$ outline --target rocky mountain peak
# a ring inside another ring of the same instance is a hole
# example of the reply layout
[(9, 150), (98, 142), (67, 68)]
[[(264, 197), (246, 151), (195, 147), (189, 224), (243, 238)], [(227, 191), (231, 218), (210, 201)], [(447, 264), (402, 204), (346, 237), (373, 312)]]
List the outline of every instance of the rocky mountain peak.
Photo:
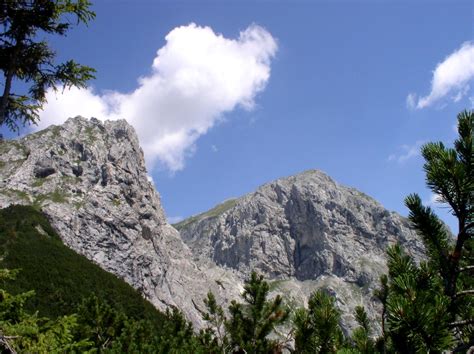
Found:
[(186, 220), (177, 225), (183, 238), (197, 254), (204, 254), (218, 264), (224, 265), (246, 273), (256, 269), (270, 277), (282, 278), (291, 277), (301, 280), (316, 279), (323, 275), (335, 275), (349, 278), (360, 285), (377, 278), (385, 269), (385, 251), (387, 246), (396, 242), (401, 242), (418, 255), (422, 253), (422, 246), (406, 219), (386, 210), (381, 204), (357, 190), (339, 185), (323, 172), (316, 170), (309, 170), (297, 175), (279, 179), (264, 185), (253, 192), (228, 204), (228, 209), (222, 208), (220, 214), (201, 214), (191, 220)]
[[(18, 140), (0, 142), (0, 208), (13, 204), (32, 204), (44, 212), (67, 245), (121, 278), (143, 293), (145, 297), (161, 309), (171, 305), (181, 308), (195, 324), (199, 324), (201, 320), (195, 305), (200, 303), (210, 288), (218, 294), (227, 293), (208, 277), (213, 277), (213, 269), (199, 270), (193, 262), (190, 250), (182, 241), (178, 232), (167, 223), (158, 194), (148, 178), (143, 155), (134, 129), (124, 120), (102, 122), (96, 119), (78, 117), (69, 119), (61, 126), (52, 126), (44, 130), (24, 137)], [(237, 296), (239, 292), (230, 290), (228, 296)], [(220, 276), (222, 284), (226, 284), (226, 276)], [(228, 283), (235, 283), (234, 279)]]
[(13, 204), (31, 204), (45, 213), (66, 245), (128, 282), (159, 308), (163, 309), (171, 305), (179, 307), (198, 327), (202, 324), (199, 310), (208, 291), (213, 291), (220, 303), (225, 304), (239, 296), (244, 279), (253, 271), (264, 274), (271, 284), (272, 291), (283, 294), (290, 303), (304, 304), (313, 290), (322, 287), (329, 289), (336, 297), (347, 328), (354, 326), (353, 310), (355, 306), (365, 303), (370, 316), (375, 317), (379, 308), (372, 298), (372, 291), (378, 284), (379, 275), (386, 271), (386, 246), (400, 241), (415, 257), (422, 257), (423, 247), (406, 220), (397, 214), (386, 210), (379, 203), (357, 190), (340, 185), (321, 171), (311, 170), (265, 184), (252, 193), (236, 199), (230, 199), (208, 211), (185, 220), (173, 227), (167, 223), (157, 191), (148, 179), (143, 154), (133, 128), (125, 120), (107, 121), (78, 117), (68, 119), (62, 126), (55, 126), (19, 139), (0, 141), (0, 208)]
[[(377, 286), (380, 275), (386, 272), (386, 250), (389, 245), (399, 242), (419, 260), (423, 254), (423, 245), (406, 219), (393, 212), (389, 212), (378, 202), (355, 189), (339, 185), (323, 172), (316, 170), (309, 170), (294, 176), (279, 179), (264, 185), (248, 195), (222, 204), (210, 211), (199, 215), (175, 225), (179, 230), (183, 239), (192, 250), (197, 264), (211, 262), (246, 276), (254, 270), (277, 282), (279, 291), (294, 300), (304, 301), (315, 288), (324, 287), (331, 289), (338, 299), (339, 305), (348, 314), (359, 304), (369, 304), (369, 313), (375, 317), (378, 308), (371, 298), (373, 291)], [(349, 324), (354, 319), (347, 316), (345, 320)]]

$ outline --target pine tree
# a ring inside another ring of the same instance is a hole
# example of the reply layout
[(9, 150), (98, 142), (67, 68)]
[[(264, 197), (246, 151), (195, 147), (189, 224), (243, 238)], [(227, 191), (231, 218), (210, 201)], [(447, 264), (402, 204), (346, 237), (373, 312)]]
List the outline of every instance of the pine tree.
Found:
[(430, 208), (422, 205), (420, 197), (414, 194), (406, 198), (406, 204), (410, 211), (409, 217), (422, 237), (428, 252), (430, 266), (436, 269), (443, 280), (444, 294), (449, 297), (449, 325), (461, 345), (474, 344), (474, 303), (473, 299), (474, 291), (474, 255), (473, 251), (474, 211), (473, 207), (474, 189), (474, 150), (473, 146), (474, 130), (474, 111), (463, 111), (458, 116), (458, 132), (459, 136), (454, 143), (454, 148), (447, 148), (441, 142), (425, 144), (422, 148), (422, 154), (425, 160), (424, 168), (428, 187), (438, 196), (438, 201), (447, 205), (458, 222), (458, 226), (454, 241), (441, 222)]
[(168, 318), (161, 331), (158, 335), (158, 344), (154, 352), (163, 353), (174, 353), (178, 354), (183, 353), (197, 353), (201, 352), (193, 332), (193, 328), (192, 325), (176, 307), (173, 307), (172, 310), (167, 309), (166, 314)]
[[(80, 351), (88, 347), (91, 344), (85, 340), (76, 340), (74, 334), (78, 326), (77, 315), (62, 316), (54, 320), (38, 317), (38, 313), (30, 314), (24, 310), (24, 303), (34, 296), (34, 291), (27, 292), (13, 295), (0, 288), (0, 349), (5, 353), (25, 352), (29, 353), (74, 352)], [(0, 269), (0, 281), (14, 280), (18, 272), (17, 270)]]
[(108, 304), (102, 301), (93, 294), (90, 298), (84, 299), (78, 307), (77, 313), (79, 314), (79, 326), (76, 332), (76, 337), (81, 338), (88, 338), (88, 340), (92, 342), (92, 347), (101, 350), (107, 349), (111, 346), (115, 339), (121, 335), (127, 323), (127, 317), (121, 312), (113, 308)]
[[(60, 87), (85, 87), (85, 82), (94, 77), (95, 70), (89, 67), (80, 65), (72, 60), (59, 64), (53, 63), (56, 53), (51, 49), (46, 41), (37, 40), (37, 33), (64, 36), (71, 27), (75, 19), (77, 24), (82, 23), (86, 24), (96, 16), (89, 8), (91, 4), (88, 0), (0, 0), (0, 20), (3, 30), (0, 34), (0, 70), (4, 73), (3, 93), (0, 99), (0, 126), (5, 125), (14, 131), (18, 131), (20, 124), (24, 125), (37, 122), (39, 118), (38, 112), (46, 101), (46, 89), (51, 88), (56, 89)], [(12, 83), (16, 80), (22, 82), (29, 87), (28, 92), (15, 92)]]
[(288, 309), (284, 306), (282, 297), (278, 295), (272, 299), (268, 299), (269, 291), (269, 284), (264, 281), (262, 276), (252, 272), (251, 276), (245, 283), (242, 295), (244, 302), (231, 301), (229, 308), (229, 318), (225, 315), (223, 309), (216, 302), (213, 294), (209, 293), (205, 302), (208, 312), (203, 314), (203, 318), (208, 322), (208, 327), (201, 332), (200, 338), (208, 352), (245, 353), (271, 353), (281, 351), (281, 344), (278, 340), (269, 338), (275, 331), (276, 327), (284, 323), (288, 317), (289, 313)]
[(323, 290), (319, 290), (312, 294), (308, 302), (308, 309), (302, 308), (296, 311), (294, 320), (295, 350), (299, 353), (334, 353), (343, 346), (344, 340), (343, 333), (340, 326), (341, 314), (340, 310), (336, 308), (334, 298)]
[(406, 255), (398, 244), (388, 249), (389, 287), (386, 305), (388, 334), (391, 340), (390, 342), (395, 350), (402, 353), (434, 352), (450, 348), (454, 340), (448, 328), (448, 312), (449, 298), (443, 294), (443, 288), (441, 278), (436, 271), (425, 262), (417, 266), (410, 256)]
[(352, 334), (352, 340), (356, 349), (361, 353), (368, 354), (375, 353), (375, 347), (374, 342), (371, 337), (371, 331), (369, 319), (365, 310), (363, 306), (357, 306), (355, 309), (355, 316), (358, 323), (359, 327), (354, 330)]
[(392, 349), (408, 353), (418, 351), (437, 351), (454, 348), (461, 351), (474, 344), (474, 276), (473, 232), (474, 228), (473, 208), (474, 184), (473, 152), (474, 112), (464, 111), (458, 115), (458, 138), (451, 149), (440, 142), (423, 145), (421, 152), (425, 160), (426, 185), (438, 196), (438, 201), (447, 205), (458, 222), (457, 234), (453, 236), (431, 208), (423, 205), (420, 197), (416, 194), (411, 194), (404, 200), (409, 210), (409, 218), (423, 241), (427, 252), (428, 260), (418, 265), (397, 246), (391, 247), (388, 252), (389, 260), (389, 275), (376, 295), (382, 302), (384, 312), (382, 319), (384, 334), (385, 350)]
[(203, 318), (207, 323), (207, 327), (199, 332), (200, 341), (208, 353), (227, 353), (230, 349), (230, 341), (226, 329), (227, 318), (221, 305), (218, 305), (213, 293), (209, 292), (204, 300), (208, 312), (203, 313)]

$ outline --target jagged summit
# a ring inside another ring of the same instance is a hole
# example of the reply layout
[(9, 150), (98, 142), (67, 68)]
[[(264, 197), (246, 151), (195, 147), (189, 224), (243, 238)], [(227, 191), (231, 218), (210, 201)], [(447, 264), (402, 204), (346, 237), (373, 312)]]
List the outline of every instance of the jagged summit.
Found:
[(375, 317), (378, 308), (372, 297), (372, 291), (378, 284), (379, 275), (386, 271), (386, 246), (399, 241), (417, 257), (422, 256), (422, 246), (408, 222), (397, 214), (386, 210), (375, 200), (354, 189), (339, 185), (323, 172), (312, 170), (273, 181), (242, 197), (228, 200), (207, 212), (194, 216), (175, 225), (179, 232), (167, 222), (156, 190), (148, 180), (143, 154), (134, 129), (124, 120), (102, 122), (98, 119), (69, 118), (62, 126), (53, 126), (17, 140), (0, 142), (0, 207), (16, 204), (31, 204), (45, 213), (66, 245), (128, 282), (159, 308), (176, 305), (197, 325), (201, 324), (199, 309), (203, 307), (202, 300), (210, 289), (216, 294), (219, 302), (224, 304), (238, 297), (244, 279), (254, 270), (264, 274), (270, 282), (273, 290), (284, 294), (288, 301), (302, 304), (315, 289), (322, 287), (330, 288), (343, 312), (346, 329), (354, 325), (352, 314), (355, 306), (365, 302), (370, 316)]
[[(62, 126), (53, 126), (18, 140), (0, 142), (0, 208), (13, 204), (31, 204), (40, 209), (46, 214), (66, 245), (100, 265), (104, 269), (117, 275), (142, 292), (144, 296), (161, 309), (171, 305), (181, 308), (194, 323), (200, 324), (200, 316), (193, 303), (199, 304), (210, 288), (218, 295), (237, 296), (238, 292), (233, 292), (231, 286), (225, 293), (212, 279), (213, 269), (200, 270), (192, 261), (191, 252), (181, 239), (178, 232), (167, 223), (158, 194), (152, 184), (148, 181), (143, 154), (134, 129), (124, 120), (102, 122), (93, 118), (76, 117), (68, 119)], [(220, 282), (226, 284), (226, 276), (219, 273)], [(228, 283), (239, 283), (234, 278)]]
[(285, 184), (283, 185), (293, 184), (296, 186), (302, 186), (307, 185), (316, 188), (329, 189), (334, 191), (341, 188), (347, 191), (351, 195), (357, 198), (364, 198), (383, 208), (381, 204), (374, 199), (362, 192), (361, 192), (354, 188), (341, 185), (335, 181), (323, 171), (316, 169), (309, 169), (297, 174), (285, 177), (282, 177), (261, 186), (254, 192), (239, 198), (229, 198), (207, 211), (194, 215), (179, 222), (172, 225), (179, 230), (180, 230), (191, 224), (204, 219), (213, 218), (217, 217), (236, 205), (243, 203), (248, 199), (256, 197), (259, 194), (265, 194), (268, 189), (272, 189), (276, 184)]
[(240, 198), (228, 201), (207, 212), (183, 221), (176, 225), (186, 243), (192, 248), (197, 259), (209, 258), (218, 264), (238, 270), (247, 274), (252, 270), (257, 270), (269, 276), (278, 278), (295, 277), (300, 280), (316, 279), (322, 275), (335, 275), (344, 277), (363, 286), (370, 280), (376, 280), (385, 269), (385, 250), (388, 245), (400, 242), (419, 255), (422, 249), (422, 245), (406, 219), (393, 212), (388, 211), (378, 202), (355, 189), (339, 185), (323, 172), (316, 170), (311, 170), (292, 176), (278, 179), (262, 186), (252, 193)]
[[(279, 280), (279, 291), (292, 293), (295, 298), (304, 298), (317, 287), (323, 286), (331, 288), (339, 299), (339, 305), (348, 312), (360, 303), (373, 304), (372, 292), (377, 285), (380, 275), (386, 272), (386, 248), (398, 241), (418, 259), (423, 255), (423, 246), (406, 219), (393, 212), (386, 211), (380, 203), (353, 188), (340, 185), (323, 172), (316, 170), (310, 170), (293, 176), (278, 179), (262, 186), (254, 192), (220, 206), (198, 216), (184, 221), (177, 225), (183, 239), (192, 250), (198, 264), (214, 263), (223, 267), (233, 269), (244, 276), (255, 270), (269, 278)], [(371, 315), (375, 315), (376, 307), (371, 307)]]

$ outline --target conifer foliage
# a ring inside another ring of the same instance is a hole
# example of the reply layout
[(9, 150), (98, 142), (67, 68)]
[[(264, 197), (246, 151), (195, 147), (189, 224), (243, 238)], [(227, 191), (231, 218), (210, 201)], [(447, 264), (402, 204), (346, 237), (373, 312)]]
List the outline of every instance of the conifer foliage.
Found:
[[(86, 82), (93, 77), (95, 70), (89, 67), (80, 65), (73, 60), (58, 64), (54, 62), (56, 54), (50, 47), (46, 41), (36, 39), (39, 33), (54, 35), (65, 36), (67, 32), (74, 24), (87, 23), (95, 17), (95, 13), (90, 10), (91, 3), (87, 0), (0, 0), (0, 22), (2, 29), (0, 36), (0, 69), (3, 73), (4, 79), (2, 83), (3, 91), (0, 101), (0, 126), (5, 125), (13, 131), (17, 131), (21, 125), (38, 122), (39, 117), (38, 112), (46, 101), (46, 89), (51, 88), (56, 89), (60, 87), (85, 87)], [(15, 91), (13, 85), (16, 80), (22, 82), (29, 87), (27, 91)]]
[(431, 208), (423, 205), (420, 197), (416, 194), (409, 195), (404, 201), (410, 211), (409, 218), (424, 242), (429, 260), (418, 265), (396, 245), (389, 249), (389, 277), (382, 279), (382, 286), (376, 295), (381, 299), (384, 309), (383, 317), (385, 349), (392, 347), (401, 353), (439, 351), (445, 349), (465, 350), (474, 344), (474, 272), (473, 235), (474, 225), (473, 210), (474, 182), (473, 153), (474, 111), (464, 111), (458, 115), (458, 138), (451, 149), (440, 142), (427, 144), (422, 147), (427, 186), (437, 195), (438, 201), (447, 205), (458, 222), (457, 234), (453, 236)]
[[(24, 305), (27, 300), (34, 296), (34, 291), (26, 292), (14, 295), (0, 288), (0, 348), (2, 352), (11, 353), (21, 352), (36, 353), (67, 352), (80, 351), (91, 344), (86, 340), (75, 340), (74, 333), (78, 326), (76, 315), (72, 315), (62, 316), (54, 320), (39, 317), (37, 313), (30, 314), (24, 310)], [(19, 270), (14, 270), (0, 269), (0, 281), (14, 280)]]
[(202, 316), (209, 323), (207, 329), (201, 332), (202, 341), (207, 344), (210, 351), (237, 353), (266, 353), (279, 352), (283, 343), (277, 340), (270, 339), (270, 335), (275, 334), (276, 327), (283, 324), (288, 317), (289, 313), (288, 309), (284, 306), (282, 297), (278, 295), (272, 299), (268, 299), (269, 291), (269, 286), (262, 276), (252, 272), (250, 278), (246, 281), (242, 295), (243, 303), (233, 300), (229, 307), (229, 318), (224, 314), (224, 310), (216, 303), (214, 295), (210, 293), (205, 301), (208, 312)]
[(340, 327), (341, 315), (340, 310), (336, 307), (334, 298), (324, 290), (317, 290), (310, 298), (308, 302), (308, 308), (301, 308), (296, 311), (294, 322), (295, 330), (295, 348), (297, 353), (335, 353), (339, 347), (343, 345), (343, 334)]
[[(163, 315), (146, 318), (141, 305), (134, 311), (97, 296), (85, 298), (77, 305), (74, 297), (63, 296), (63, 309), (74, 309), (70, 312), (58, 314), (51, 319), (40, 317), (37, 312), (28, 311), (27, 303), (34, 297), (34, 291), (25, 292), (25, 287), (7, 287), (8, 281), (15, 278), (18, 272), (0, 268), (0, 350), (7, 353), (22, 352), (101, 352), (124, 353), (128, 352), (149, 353), (279, 353), (283, 352), (308, 353), (368, 354), (377, 353), (437, 353), (445, 351), (465, 352), (474, 345), (474, 277), (473, 230), (474, 226), (472, 200), (474, 194), (473, 149), (474, 112), (465, 111), (458, 115), (459, 137), (451, 149), (440, 143), (430, 143), (423, 146), (422, 154), (425, 159), (426, 182), (441, 202), (447, 204), (458, 221), (457, 235), (452, 235), (430, 207), (423, 205), (419, 196), (415, 194), (408, 196), (405, 202), (410, 211), (409, 218), (424, 242), (427, 255), (425, 261), (417, 262), (397, 244), (388, 249), (388, 274), (382, 276), (380, 288), (373, 294), (381, 303), (381, 337), (376, 339), (370, 319), (362, 306), (356, 307), (354, 316), (359, 325), (351, 334), (344, 333), (341, 326), (341, 311), (337, 308), (336, 297), (327, 289), (320, 289), (312, 294), (306, 308), (298, 308), (291, 314), (281, 295), (271, 296), (269, 286), (262, 276), (254, 273), (245, 282), (240, 302), (234, 299), (225, 311), (211, 292), (204, 301), (207, 310), (201, 314), (208, 325), (197, 334), (181, 312), (177, 308), (170, 309)], [(14, 206), (0, 211), (0, 248), (5, 254), (2, 265), (12, 265), (8, 251), (21, 261), (21, 250), (27, 251), (28, 246), (42, 250), (34, 241), (38, 224), (54, 236), (51, 226), (40, 215), (27, 207)], [(52, 236), (49, 241), (43, 240), (44, 248), (54, 241)], [(56, 261), (61, 260), (64, 250), (56, 254)], [(22, 289), (15, 294), (5, 289)], [(12, 248), (23, 240), (22, 247)], [(21, 265), (31, 264), (25, 261)]]

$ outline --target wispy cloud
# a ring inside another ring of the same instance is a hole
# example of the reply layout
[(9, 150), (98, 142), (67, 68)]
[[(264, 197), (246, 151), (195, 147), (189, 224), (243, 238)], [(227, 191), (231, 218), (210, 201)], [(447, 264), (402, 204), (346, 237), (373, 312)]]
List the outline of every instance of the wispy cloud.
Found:
[(171, 216), (167, 217), (167, 219), (168, 223), (173, 224), (177, 223), (185, 219), (183, 218), (185, 217), (179, 216)]
[(248, 110), (254, 108), (256, 95), (264, 89), (270, 77), (270, 64), (277, 50), (277, 42), (268, 31), (256, 25), (252, 25), (242, 32), (237, 39), (229, 39), (217, 34), (209, 27), (201, 27), (194, 24), (173, 29), (166, 37), (166, 44), (158, 50), (151, 67), (151, 74), (138, 79), (138, 87), (130, 93), (122, 93), (113, 91), (98, 93), (91, 88), (83, 90), (73, 89), (56, 94), (50, 90), (47, 95), (48, 103), (42, 113), (40, 123), (35, 129), (41, 129), (51, 124), (60, 124), (69, 117), (79, 115), (104, 119), (115, 119), (124, 118), (136, 128), (149, 168), (157, 163), (173, 172), (184, 168), (186, 158), (194, 153), (198, 138), (209, 131), (224, 115), (238, 107)]
[(430, 106), (448, 96), (455, 102), (460, 101), (464, 96), (468, 94), (470, 88), (469, 83), (474, 77), (474, 42), (465, 42), (459, 49), (452, 53), (437, 65), (433, 73), (431, 84), (431, 92), (425, 96), (419, 97), (414, 93), (408, 94), (406, 102), (408, 107), (412, 109), (422, 109)]
[(411, 145), (403, 145), (398, 148), (400, 152), (391, 154), (387, 159), (389, 161), (395, 161), (401, 164), (412, 158), (414, 158), (421, 155), (420, 151), (421, 147), (425, 142), (426, 141), (420, 140), (415, 142), (415, 144)]
[(439, 195), (435, 193), (431, 193), (431, 194), (428, 199), (423, 201), (423, 204), (427, 206), (434, 207), (439, 206), (441, 198), (440, 195)]
[(416, 95), (415, 93), (411, 93), (407, 96), (406, 100), (406, 104), (408, 108), (412, 109), (416, 108), (417, 103), (416, 102)]

